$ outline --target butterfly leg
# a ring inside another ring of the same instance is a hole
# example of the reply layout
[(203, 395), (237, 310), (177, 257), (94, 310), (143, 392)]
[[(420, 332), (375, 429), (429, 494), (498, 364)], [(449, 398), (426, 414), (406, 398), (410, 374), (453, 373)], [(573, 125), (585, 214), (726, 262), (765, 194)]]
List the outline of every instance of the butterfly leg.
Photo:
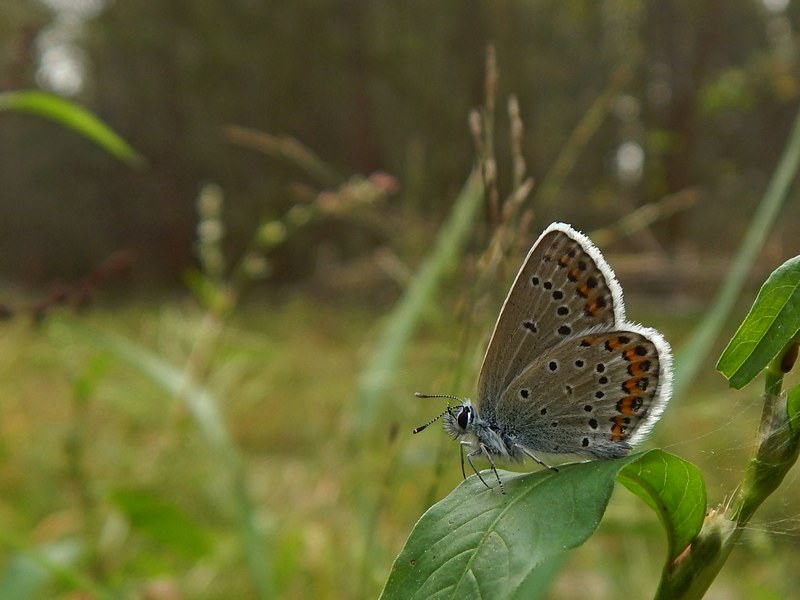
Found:
[(553, 472), (558, 472), (558, 469), (555, 467), (547, 464), (534, 454), (526, 448), (519, 444), (515, 444), (515, 447), (532, 459), (540, 465), (544, 467)]
[[(505, 494), (502, 482), (500, 480), (493, 462), (485, 447), (481, 443), (481, 447), (466, 453), (466, 458), (474, 472), (487, 489), (491, 489), (491, 486), (488, 485), (475, 465), (472, 459), (475, 456), (485, 455), (488, 459), (494, 471), (500, 485), (501, 492)], [(465, 455), (463, 451), (464, 447), (473, 448), (473, 444), (466, 441), (461, 441), (462, 455), (462, 472), (466, 479), (463, 463)]]
[[(472, 457), (482, 454), (482, 450), (478, 449), (467, 453), (466, 458), (471, 467), (480, 480), (487, 488), (492, 489), (485, 481), (478, 470), (475, 466), (472, 460)], [(466, 480), (466, 476), (464, 466), (464, 447), (472, 449), (472, 442), (462, 441), (461, 443), (461, 452), (462, 474)]]
[(465, 467), (464, 454), (464, 450), (465, 446), (471, 447), (470, 443), (462, 441), (460, 444), (460, 451), (461, 465), (462, 475), (465, 480), (466, 478)]
[[(490, 464), (499, 485), (500, 490), (503, 495), (505, 495), (505, 491), (503, 483), (500, 478), (494, 462), (486, 446), (482, 442), (480, 445), (480, 450), (485, 456)], [(478, 453), (477, 449), (474, 453)]]
[[(486, 482), (479, 471), (474, 464), (472, 458), (478, 456), (482, 455), (486, 457), (498, 482), (501, 493), (505, 495), (505, 491), (503, 483), (498, 473), (494, 462), (487, 448), (484, 444), (480, 444), (480, 447), (466, 454), (467, 460), (473, 470), (483, 484), (489, 489), (492, 489)], [(462, 448), (465, 446), (472, 448), (472, 444), (468, 442), (462, 442)], [(464, 456), (462, 452), (462, 461)]]

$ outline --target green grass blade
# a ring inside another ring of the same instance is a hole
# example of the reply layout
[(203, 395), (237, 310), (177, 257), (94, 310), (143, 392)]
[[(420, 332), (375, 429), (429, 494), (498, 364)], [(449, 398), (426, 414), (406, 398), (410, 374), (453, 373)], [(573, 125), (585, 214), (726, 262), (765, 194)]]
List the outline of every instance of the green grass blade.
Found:
[(88, 333), (117, 356), (144, 373), (171, 394), (183, 401), (187, 409), (191, 413), (207, 441), (221, 454), (226, 455), (232, 451), (233, 445), (218, 409), (216, 401), (207, 389), (190, 381), (182, 369), (176, 367), (145, 348), (126, 339), (109, 333), (91, 330)]
[(387, 402), (393, 400), (389, 390), (392, 377), (417, 325), (431, 302), (438, 286), (456, 264), (463, 246), (467, 239), (475, 217), (483, 202), (483, 186), (479, 175), (472, 175), (459, 196), (448, 220), (436, 240), (435, 247), (418, 272), (404, 295), (388, 317), (382, 333), (369, 361), (360, 375), (354, 416), (354, 431), (359, 432), (368, 430), (376, 423), (378, 416), (383, 414)]
[(800, 164), (800, 112), (798, 112), (788, 141), (780, 161), (752, 220), (749, 228), (718, 294), (702, 322), (692, 335), (676, 354), (673, 393), (679, 397), (692, 381), (698, 369), (704, 364), (710, 350), (732, 309), (758, 253), (768, 235), (787, 196), (790, 186), (796, 175)]
[(33, 90), (7, 92), (0, 94), (0, 111), (14, 111), (43, 117), (59, 123), (92, 141), (120, 160), (133, 167), (140, 167), (144, 165), (144, 158), (123, 139), (89, 111), (69, 101), (55, 95)]
[(762, 287), (750, 311), (731, 340), (717, 363), (717, 369), (728, 379), (733, 387), (740, 389), (759, 374), (797, 334), (800, 329), (800, 255), (789, 260), (773, 272)]

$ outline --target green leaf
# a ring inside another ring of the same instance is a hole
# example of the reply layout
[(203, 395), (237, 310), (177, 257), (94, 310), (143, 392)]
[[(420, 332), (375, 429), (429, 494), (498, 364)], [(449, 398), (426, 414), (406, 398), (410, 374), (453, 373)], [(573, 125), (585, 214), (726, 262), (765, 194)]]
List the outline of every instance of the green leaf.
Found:
[(675, 456), (662, 451), (651, 451), (641, 456), (639, 460), (625, 467), (617, 477), (627, 488), (646, 502), (659, 516), (668, 536), (669, 563), (678, 557), (700, 531), (705, 517), (707, 502), (706, 490), (702, 474), (696, 466)]
[(762, 287), (750, 311), (724, 351), (717, 364), (716, 368), (728, 379), (733, 387), (740, 389), (758, 375), (797, 334), (800, 329), (800, 255), (789, 260), (772, 273)]
[[(606, 508), (618, 473), (629, 466), (643, 460), (643, 467), (625, 475), (631, 481), (649, 482), (648, 503), (668, 515), (667, 522), (684, 523), (695, 519), (680, 517), (685, 513), (695, 514), (683, 504), (663, 497), (680, 495), (672, 486), (686, 490), (686, 477), (672, 474), (672, 470), (689, 471), (684, 461), (657, 450), (620, 459), (571, 464), (560, 467), (557, 473), (545, 471), (517, 474), (500, 471), (508, 494), (503, 495), (496, 489), (486, 489), (475, 475), (464, 481), (447, 497), (432, 507), (422, 516), (395, 562), (381, 598), (385, 600), (400, 598), (527, 598), (531, 592), (528, 583), (538, 579), (538, 570), (547, 569), (569, 549), (580, 545), (595, 531)], [(655, 484), (649, 474), (659, 462), (663, 466), (662, 485)], [(704, 494), (687, 494), (686, 503), (693, 497), (705, 509)], [(490, 483), (494, 475), (489, 470), (482, 475)], [(673, 515), (675, 505), (680, 510)]]
[(199, 559), (211, 549), (209, 535), (176, 506), (161, 499), (148, 490), (129, 490), (115, 490), (110, 494), (115, 505), (129, 520), (133, 528), (145, 534), (150, 538), (194, 560)]
[(92, 141), (120, 160), (135, 168), (144, 165), (144, 158), (117, 134), (91, 113), (79, 106), (58, 96), (33, 90), (7, 92), (0, 94), (0, 111), (9, 110), (26, 113), (48, 118), (69, 128)]

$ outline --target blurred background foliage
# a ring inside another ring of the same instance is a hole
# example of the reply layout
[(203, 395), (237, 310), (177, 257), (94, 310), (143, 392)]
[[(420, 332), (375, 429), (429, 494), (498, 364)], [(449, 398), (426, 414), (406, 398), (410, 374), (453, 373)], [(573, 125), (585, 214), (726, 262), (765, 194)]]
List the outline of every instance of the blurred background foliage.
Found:
[[(632, 317), (662, 329), (673, 343), (690, 335), (749, 224), (787, 141), (800, 97), (800, 2), (787, 0), (580, 0), (478, 1), (256, 0), (4, 0), (0, 5), (0, 93), (33, 88), (57, 93), (92, 111), (140, 152), (147, 164), (134, 170), (67, 128), (26, 114), (0, 112), (0, 286), (3, 305), (30, 307), (38, 329), (22, 318), (7, 323), (0, 339), (0, 490), (0, 539), (4, 549), (0, 591), (16, 598), (123, 598), (375, 597), (415, 518), (460, 479), (454, 445), (444, 435), (412, 438), (407, 432), (441, 409), (410, 398), (413, 391), (472, 393), (474, 374), (505, 287), (531, 237), (555, 218), (592, 233), (621, 278)], [(758, 412), (742, 395), (733, 401), (722, 380), (706, 376), (670, 407), (654, 441), (704, 467), (712, 500), (724, 501), (750, 447)], [(598, 537), (602, 546), (581, 547), (554, 592), (561, 598), (631, 597), (656, 586), (664, 544), (654, 516), (632, 498), (617, 494)], [(721, 598), (788, 597), (797, 587), (797, 480), (785, 497), (775, 499), (716, 588)], [(499, 71), (494, 138), (500, 199), (518, 191), (514, 173), (521, 155), (536, 183), (512, 222), (486, 201), (473, 232), (464, 183), (477, 160), (467, 114), (485, 100), (486, 49), (493, 44)], [(800, 204), (793, 189), (749, 282), (753, 290), (776, 265), (800, 251)], [(45, 318), (55, 303), (82, 304), (97, 286), (130, 274), (88, 314)], [(243, 280), (270, 278), (253, 303), (238, 304)], [(439, 254), (440, 229), (462, 210), (461, 222)], [(516, 95), (524, 137), (505, 113), (509, 95)], [(492, 253), (505, 225), (519, 233), (497, 256)], [(452, 281), (445, 299), (434, 297), (446, 276)], [(462, 260), (458, 280), (450, 263), (458, 249)], [(419, 267), (432, 254), (442, 257), (434, 269)]]
[[(735, 247), (780, 152), (800, 93), (795, 25), (800, 6), (775, 0), (724, 2), (665, 1), (487, 2), (280, 1), (108, 2), (100, 0), (7, 1), (2, 4), (1, 90), (42, 86), (68, 95), (101, 117), (146, 157), (150, 168), (132, 172), (95, 147), (55, 125), (21, 116), (2, 116), (0, 272), (8, 278), (33, 284), (80, 274), (113, 252), (127, 247), (136, 253), (141, 274), (169, 282), (190, 262), (195, 223), (194, 200), (204, 181), (222, 185), (232, 207), (227, 243), (241, 249), (259, 220), (277, 217), (300, 199), (297, 184), (325, 187), (292, 164), (270, 158), (232, 139), (225, 127), (234, 126), (297, 138), (341, 176), (382, 170), (399, 179), (403, 191), (383, 210), (432, 224), (442, 219), (474, 160), (465, 115), (482, 100), (485, 45), (495, 43), (501, 77), (497, 98), (517, 94), (526, 131), (523, 153), (537, 182), (549, 172), (573, 129), (611, 81), (618, 82), (606, 115), (556, 190), (534, 190), (548, 195), (536, 208), (540, 225), (556, 218), (579, 222), (584, 229), (608, 223), (638, 206), (693, 187), (701, 196), (692, 210), (673, 215), (659, 231), (670, 249), (702, 238), (713, 252)], [(348, 259), (383, 244), (403, 248), (402, 229), (330, 222), (296, 237), (281, 250), (275, 273), (289, 280), (308, 276), (324, 251)], [(497, 159), (509, 159), (503, 146)]]

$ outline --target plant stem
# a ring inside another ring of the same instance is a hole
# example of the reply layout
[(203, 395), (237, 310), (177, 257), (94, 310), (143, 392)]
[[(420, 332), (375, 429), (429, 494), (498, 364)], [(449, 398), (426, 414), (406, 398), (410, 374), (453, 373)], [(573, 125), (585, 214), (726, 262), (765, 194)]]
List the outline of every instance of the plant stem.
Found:
[(757, 447), (748, 465), (738, 491), (728, 506), (709, 512), (700, 533), (682, 555), (666, 567), (656, 596), (657, 600), (690, 599), (701, 599), (718, 574), (756, 510), (779, 486), (787, 473), (796, 462), (800, 453), (800, 430), (797, 426), (795, 413), (787, 409), (787, 395), (781, 392), (783, 377), (780, 363), (784, 356), (781, 352), (771, 363), (766, 370), (764, 402), (758, 435)]

